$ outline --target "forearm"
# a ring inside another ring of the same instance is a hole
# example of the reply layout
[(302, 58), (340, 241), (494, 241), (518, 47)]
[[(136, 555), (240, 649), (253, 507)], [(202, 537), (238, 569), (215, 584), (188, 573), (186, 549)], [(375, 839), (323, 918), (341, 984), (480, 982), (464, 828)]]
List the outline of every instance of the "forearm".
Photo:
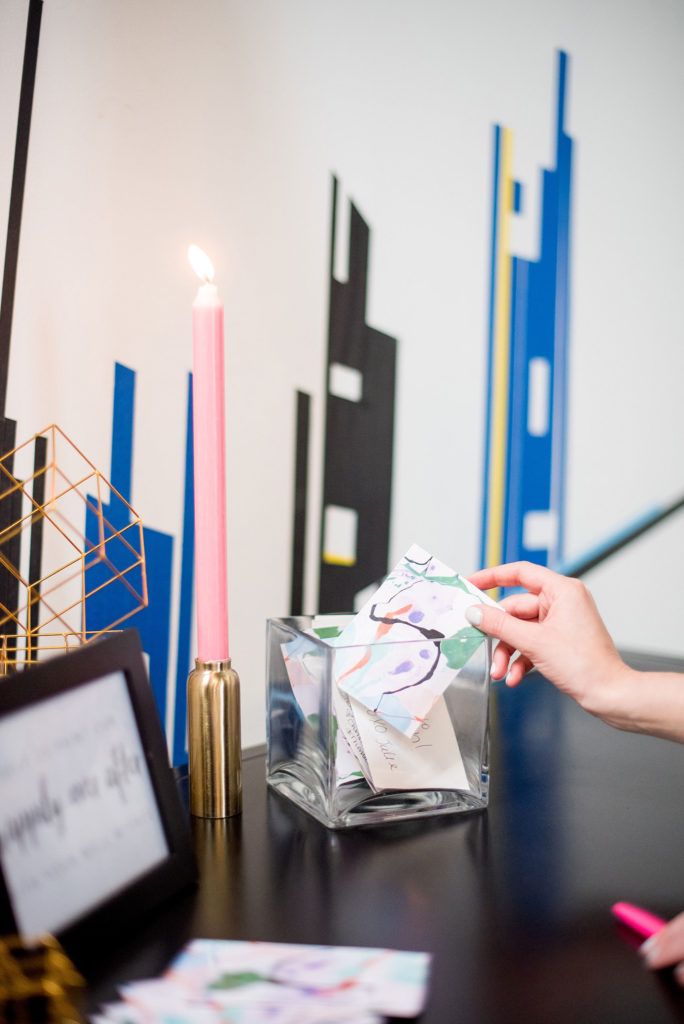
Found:
[(584, 703), (585, 709), (613, 726), (622, 730), (645, 733), (678, 742), (684, 742), (684, 675), (664, 672), (642, 672), (634, 670), (625, 665), (614, 680), (597, 689)]

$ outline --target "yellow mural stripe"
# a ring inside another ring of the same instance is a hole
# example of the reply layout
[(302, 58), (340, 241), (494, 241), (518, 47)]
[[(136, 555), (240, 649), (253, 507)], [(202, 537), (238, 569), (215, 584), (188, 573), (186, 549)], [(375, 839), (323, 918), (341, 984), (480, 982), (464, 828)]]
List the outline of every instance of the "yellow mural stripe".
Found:
[(349, 567), (356, 564), (356, 558), (352, 556), (335, 555), (337, 554), (323, 551), (322, 560), (327, 564), (344, 566)]
[(496, 263), (495, 318), (493, 356), (494, 376), (492, 394), (491, 460), (490, 464), (488, 532), (486, 547), (486, 565), (500, 564), (503, 556), (503, 523), (506, 483), (505, 479), (506, 469), (509, 387), (511, 283), (511, 260), (509, 248), (510, 219), (513, 208), (513, 195), (514, 185), (512, 176), (513, 132), (505, 127), (502, 132), (502, 155), (499, 185), (499, 204), (500, 214), (496, 242)]

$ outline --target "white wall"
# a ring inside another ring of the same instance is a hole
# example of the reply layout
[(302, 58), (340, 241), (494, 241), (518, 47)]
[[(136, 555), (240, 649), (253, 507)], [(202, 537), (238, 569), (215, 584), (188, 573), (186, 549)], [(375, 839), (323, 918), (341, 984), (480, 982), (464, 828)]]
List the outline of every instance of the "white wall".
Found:
[[(114, 362), (138, 371), (133, 504), (147, 525), (180, 536), (186, 381), (191, 365), (190, 309), (196, 286), (185, 256), (192, 240), (212, 254), (226, 310), (228, 421), (228, 496), (231, 652), (243, 682), (243, 737), (246, 744), (263, 740), (264, 619), (288, 612), (289, 595), (295, 388), (312, 392), (316, 443), (311, 462), (313, 496), (319, 495), (332, 173), (371, 226), (369, 323), (399, 338), (392, 539), (393, 562), (416, 540), (463, 573), (477, 568), (481, 509), (493, 122), (513, 128), (515, 172), (534, 190), (540, 166), (550, 166), (553, 137), (556, 48), (570, 53), (568, 129), (574, 141), (570, 405), (566, 555), (578, 554), (648, 507), (683, 491), (679, 397), (684, 367), (682, 303), (684, 208), (681, 190), (684, 9), (679, 3), (616, 0), (469, 4), (447, 0), (286, 0), (46, 0), (44, 6), (19, 262), (6, 415), (16, 418), (20, 441), (55, 420), (103, 471), (108, 470)], [(595, 594), (620, 644), (684, 654), (678, 579), (684, 569), (681, 521), (672, 521), (633, 555), (638, 572), (605, 566), (593, 574)], [(27, 1), (4, 0), (0, 13), (0, 226), (4, 236)], [(520, 252), (533, 255), (539, 219), (534, 214), (518, 229)], [(660, 608), (656, 615), (637, 614), (647, 579)], [(318, 508), (311, 508), (310, 567), (317, 548)], [(309, 608), (315, 600), (315, 572), (309, 568)]]

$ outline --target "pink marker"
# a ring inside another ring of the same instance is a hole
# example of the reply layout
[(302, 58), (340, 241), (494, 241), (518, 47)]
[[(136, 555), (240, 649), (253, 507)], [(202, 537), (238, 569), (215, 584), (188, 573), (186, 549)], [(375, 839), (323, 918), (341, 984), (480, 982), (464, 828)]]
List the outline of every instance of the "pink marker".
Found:
[(666, 924), (665, 920), (649, 912), (629, 903), (623, 902), (618, 902), (611, 907), (613, 915), (633, 930), (646, 938), (656, 933)]

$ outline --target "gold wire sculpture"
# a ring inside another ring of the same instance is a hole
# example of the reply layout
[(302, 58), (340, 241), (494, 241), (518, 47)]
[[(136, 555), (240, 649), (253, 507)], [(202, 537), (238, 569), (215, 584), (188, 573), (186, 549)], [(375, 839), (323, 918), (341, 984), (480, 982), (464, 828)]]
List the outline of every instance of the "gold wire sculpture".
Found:
[[(45, 654), (66, 650), (107, 633), (148, 604), (142, 522), (130, 505), (57, 425), (53, 424), (0, 457), (0, 674), (29, 665)], [(110, 607), (117, 609), (114, 619), (102, 628), (101, 619), (103, 600), (97, 598), (100, 617), (97, 629), (89, 629), (86, 619), (87, 600), (106, 589)], [(87, 531), (98, 538), (95, 543), (86, 537), (86, 518), (96, 527)]]
[(79, 991), (85, 988), (86, 982), (55, 938), (46, 934), (35, 940), (22, 939), (18, 936), (7, 936), (0, 938), (0, 1024), (29, 1024), (36, 1021), (42, 1024), (80, 1024), (85, 1020), (77, 1005), (80, 1001)]

